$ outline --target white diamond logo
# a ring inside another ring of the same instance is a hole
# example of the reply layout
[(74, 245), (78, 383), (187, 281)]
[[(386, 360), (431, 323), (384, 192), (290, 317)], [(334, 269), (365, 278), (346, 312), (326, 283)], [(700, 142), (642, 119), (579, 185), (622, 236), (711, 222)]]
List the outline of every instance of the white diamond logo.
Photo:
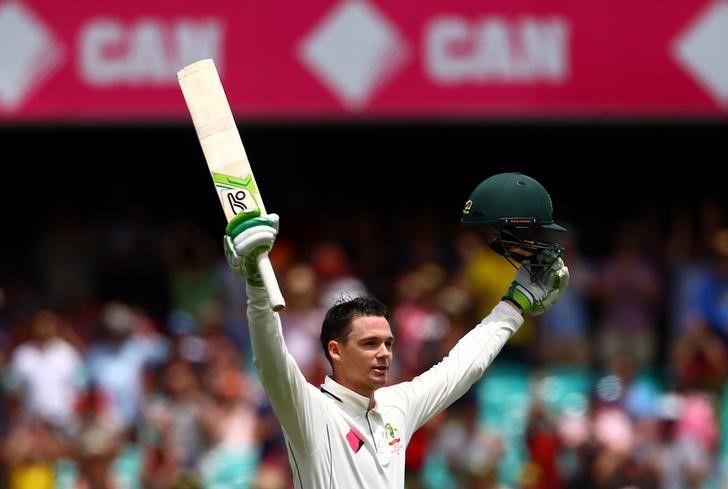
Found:
[(391, 22), (370, 4), (364, 1), (348, 0), (341, 3), (328, 13), (301, 43), (299, 54), (301, 61), (351, 110), (362, 110), (376, 90), (382, 87), (406, 62), (409, 56), (408, 44)]
[(58, 40), (42, 21), (20, 2), (6, 2), (0, 9), (0, 108), (9, 111), (17, 110), (30, 93), (59, 66), (63, 56), (63, 51)]
[(681, 33), (673, 47), (673, 54), (679, 62), (713, 98), (723, 105), (728, 106), (728, 0), (717, 0), (709, 3), (707, 7), (686, 30)]

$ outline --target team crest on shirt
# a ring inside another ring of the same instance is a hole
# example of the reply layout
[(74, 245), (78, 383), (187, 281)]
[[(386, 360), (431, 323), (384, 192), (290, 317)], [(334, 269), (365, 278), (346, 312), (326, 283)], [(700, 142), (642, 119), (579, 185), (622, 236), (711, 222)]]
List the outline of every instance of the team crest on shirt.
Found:
[(400, 434), (398, 428), (394, 427), (389, 423), (385, 423), (385, 429), (386, 437), (388, 445), (394, 449), (398, 448), (401, 442)]

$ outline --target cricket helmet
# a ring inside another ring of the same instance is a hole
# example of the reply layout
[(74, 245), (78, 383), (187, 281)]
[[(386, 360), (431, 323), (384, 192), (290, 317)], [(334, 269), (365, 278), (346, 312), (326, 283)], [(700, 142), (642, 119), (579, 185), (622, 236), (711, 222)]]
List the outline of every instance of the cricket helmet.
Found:
[[(484, 180), (472, 192), (464, 207), (461, 222), (464, 226), (483, 228), (490, 247), (505, 258), (515, 266), (519, 263), (528, 262), (533, 276), (548, 268), (555, 260), (563, 255), (563, 247), (547, 238), (550, 231), (565, 232), (565, 228), (554, 222), (552, 202), (547, 190), (536, 180), (520, 173), (513, 172), (496, 174)], [(553, 250), (548, 256), (556, 257), (545, 262), (537, 258), (543, 250)]]

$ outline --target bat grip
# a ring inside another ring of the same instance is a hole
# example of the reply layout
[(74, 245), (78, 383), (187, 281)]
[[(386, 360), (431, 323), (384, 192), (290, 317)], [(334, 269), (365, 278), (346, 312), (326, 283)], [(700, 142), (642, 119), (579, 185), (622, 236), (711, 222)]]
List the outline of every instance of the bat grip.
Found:
[(267, 291), (271, 307), (275, 311), (279, 311), (285, 308), (285, 301), (281, 292), (276, 278), (275, 273), (267, 253), (262, 253), (257, 256), (257, 264), (262, 280)]

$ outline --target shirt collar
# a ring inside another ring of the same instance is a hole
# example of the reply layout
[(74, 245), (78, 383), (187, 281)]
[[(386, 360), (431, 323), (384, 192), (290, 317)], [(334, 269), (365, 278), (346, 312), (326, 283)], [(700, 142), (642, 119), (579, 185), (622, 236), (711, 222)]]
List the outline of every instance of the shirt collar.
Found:
[(326, 393), (345, 406), (357, 410), (367, 410), (370, 402), (370, 399), (359, 394), (341, 385), (333, 380), (330, 376), (326, 376), (324, 382), (321, 386), (322, 392)]

